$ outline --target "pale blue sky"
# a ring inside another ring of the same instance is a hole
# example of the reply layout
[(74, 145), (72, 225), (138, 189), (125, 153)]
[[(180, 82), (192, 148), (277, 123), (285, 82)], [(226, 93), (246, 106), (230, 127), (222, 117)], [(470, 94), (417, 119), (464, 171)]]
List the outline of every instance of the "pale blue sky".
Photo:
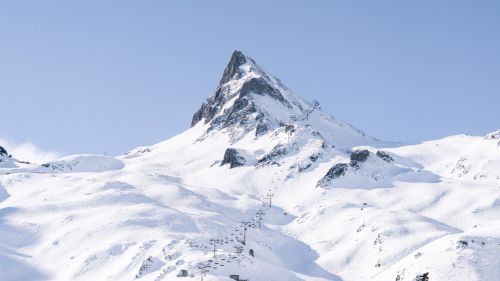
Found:
[(304, 98), (319, 100), (324, 110), (375, 137), (389, 140), (416, 141), (437, 138), (460, 133), (484, 134), (500, 127), (500, 1), (434, 1), (102, 1), (0, 1), (0, 95), (2, 103), (0, 129), (0, 137), (19, 142), (30, 140), (42, 148), (68, 153), (104, 153), (118, 154), (137, 146), (155, 143), (174, 135), (189, 127), (192, 115), (216, 87), (225, 65), (234, 49), (240, 49)]

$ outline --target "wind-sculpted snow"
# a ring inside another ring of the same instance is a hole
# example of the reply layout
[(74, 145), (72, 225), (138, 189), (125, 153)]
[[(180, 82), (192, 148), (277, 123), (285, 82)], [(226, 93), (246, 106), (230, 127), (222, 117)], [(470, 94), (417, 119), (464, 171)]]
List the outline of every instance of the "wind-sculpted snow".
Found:
[(109, 157), (98, 155), (73, 155), (42, 165), (47, 168), (59, 172), (102, 172), (112, 170), (118, 170), (124, 167), (123, 163), (119, 160)]
[(18, 167), (17, 163), (16, 163), (17, 161), (7, 154), (7, 153), (0, 145), (0, 169), (3, 168), (14, 168)]
[(500, 155), (498, 132), (482, 136), (461, 135), (415, 144), (386, 142), (370, 138), (358, 130), (321, 112), (318, 104), (303, 101), (242, 53), (235, 52), (214, 95), (208, 98), (193, 118), (193, 126), (179, 135), (154, 145), (140, 147), (115, 158), (92, 155), (73, 156), (40, 166), (18, 162), (0, 169), (0, 280), (147, 280), (151, 281), (200, 280), (202, 270), (206, 273), (204, 280), (230, 280), (229, 275), (238, 275), (241, 280), (262, 280), (283, 281), (300, 280), (323, 281), (327, 280), (466, 281), (500, 280)]
[(0, 185), (0, 202), (5, 200), (6, 199), (10, 196), (7, 192), (4, 187)]

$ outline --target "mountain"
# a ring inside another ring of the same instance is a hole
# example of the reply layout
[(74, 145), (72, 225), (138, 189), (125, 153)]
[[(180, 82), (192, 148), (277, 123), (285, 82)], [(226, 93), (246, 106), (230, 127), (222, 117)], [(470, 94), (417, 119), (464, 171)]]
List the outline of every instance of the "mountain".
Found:
[(284, 281), (297, 280), (405, 280), (500, 280), (500, 133), (496, 132), (483, 136), (460, 135), (414, 144), (381, 141), (366, 135), (359, 130), (322, 112), (318, 102), (307, 102), (295, 94), (240, 51), (234, 51), (218, 86), (193, 116), (191, 127), (182, 133), (155, 145), (139, 147), (117, 157), (94, 155), (73, 155), (39, 166), (33, 164), (11, 167), (0, 167), (0, 280), (175, 280), (200, 279), (202, 270), (207, 272), (203, 280), (232, 280), (236, 279)]
[(266, 133), (272, 127), (291, 122), (292, 118), (305, 118), (306, 114), (314, 110), (313, 106), (293, 94), (277, 79), (269, 75), (250, 58), (246, 56), (239, 51), (235, 51), (225, 69), (219, 85), (215, 91), (194, 115), (192, 121), (192, 127), (201, 121), (206, 124), (210, 124), (208, 131), (225, 128), (240, 129), (246, 129), (244, 133), (255, 129), (257, 136)]
[(329, 141), (344, 145), (356, 143), (364, 143), (370, 140), (364, 133), (343, 122), (337, 120), (321, 112), (318, 101), (310, 103), (297, 96), (277, 79), (269, 74), (256, 64), (254, 60), (246, 56), (241, 51), (235, 51), (225, 69), (219, 85), (213, 94), (202, 105), (192, 118), (192, 128), (200, 122), (208, 126), (206, 133), (224, 130), (230, 132), (233, 140), (244, 137), (247, 133), (253, 131), (257, 137), (284, 126), (289, 125), (310, 125), (323, 135)]

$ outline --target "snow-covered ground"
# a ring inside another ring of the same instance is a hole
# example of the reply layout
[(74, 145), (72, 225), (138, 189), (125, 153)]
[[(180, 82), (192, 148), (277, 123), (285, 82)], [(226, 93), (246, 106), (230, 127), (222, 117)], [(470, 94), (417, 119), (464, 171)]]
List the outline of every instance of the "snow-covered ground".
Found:
[(230, 280), (230, 274), (239, 275), (240, 279), (277, 281), (306, 280), (443, 280), (500, 280), (500, 132), (479, 136), (460, 135), (411, 145), (379, 141), (320, 111), (319, 106), (303, 101), (243, 54), (235, 52), (218, 89), (194, 116), (192, 128), (164, 142), (135, 149), (116, 158), (94, 155), (71, 156), (39, 166), (20, 162), (3, 154), (0, 163), (0, 280), (200, 280), (204, 271), (204, 280)]

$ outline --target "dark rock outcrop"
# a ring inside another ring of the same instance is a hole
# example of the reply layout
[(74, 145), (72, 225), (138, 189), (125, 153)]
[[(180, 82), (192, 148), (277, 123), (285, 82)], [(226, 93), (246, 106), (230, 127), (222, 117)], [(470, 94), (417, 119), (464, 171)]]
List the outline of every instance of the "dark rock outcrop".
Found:
[(289, 124), (285, 126), (285, 132), (289, 134), (292, 134), (296, 132), (295, 125), (293, 124)]
[[(328, 143), (325, 141), (323, 141), (321, 147), (324, 149), (328, 147)], [(336, 146), (332, 145), (332, 149), (333, 148)]]
[(420, 274), (415, 277), (415, 281), (427, 281), (431, 280), (429, 278), (429, 272), (425, 272), (427, 273)]
[(457, 242), (457, 248), (462, 249), (464, 249), (468, 247), (468, 245), (469, 245), (467, 240), (460, 240), (458, 241)]
[(271, 164), (278, 164), (277, 159), (286, 154), (287, 151), (285, 146), (281, 144), (278, 144), (266, 155), (262, 158), (257, 161), (257, 163), (262, 165)]
[(7, 156), (8, 154), (6, 150), (1, 146), (0, 147), (0, 155), (2, 155)]
[[(241, 76), (241, 72), (239, 68), (243, 64), (247, 63), (247, 58), (241, 51), (235, 50), (232, 55), (230, 60), (223, 73), (223, 77), (221, 79), (220, 84), (221, 84), (225, 83), (234, 78), (237, 79)], [(254, 60), (251, 62), (255, 64)]]
[[(211, 122), (210, 130), (217, 128), (225, 128), (234, 125), (244, 125), (250, 122), (262, 119), (263, 115), (257, 108), (254, 101), (250, 96), (250, 92), (257, 95), (267, 95), (279, 101), (290, 109), (292, 107), (288, 101), (282, 96), (278, 89), (273, 87), (262, 77), (250, 79), (244, 83), (239, 91), (232, 93), (230, 88), (225, 85), (220, 85), (216, 90), (215, 94), (210, 97), (205, 101), (197, 112), (193, 116), (191, 126), (195, 125), (199, 122), (204, 119), (205, 124)], [(237, 96), (231, 107), (222, 110), (227, 102), (235, 96)], [(256, 125), (261, 123), (254, 122)]]
[(393, 162), (394, 160), (390, 155), (383, 151), (377, 151), (376, 156), (389, 163)]
[(343, 163), (339, 163), (341, 164), (337, 164), (329, 170), (326, 176), (332, 179), (334, 179), (344, 175), (347, 170), (347, 164)]
[(205, 124), (213, 120), (215, 115), (219, 112), (226, 101), (225, 93), (229, 89), (219, 86), (216, 90), (214, 94), (207, 99), (201, 106), (197, 112), (193, 116), (191, 126), (193, 126), (203, 119), (205, 119)]
[(350, 161), (349, 165), (352, 167), (359, 167), (359, 163), (361, 163), (365, 162), (368, 158), (370, 154), (371, 153), (367, 150), (354, 150), (350, 156)]
[(353, 161), (362, 162), (366, 161), (369, 156), (370, 152), (367, 150), (356, 150), (352, 152), (350, 156), (350, 160)]
[(256, 133), (254, 134), (258, 137), (259, 136), (261, 136), (268, 132), (268, 127), (266, 122), (262, 121), (260, 121), (257, 125), (256, 129)]
[(222, 159), (221, 166), (222, 166), (226, 164), (230, 164), (230, 168), (234, 168), (237, 167), (242, 166), (246, 163), (246, 159), (242, 156), (240, 154), (237, 149), (231, 148), (227, 148), (224, 154), (223, 161)]
[(317, 131), (311, 131), (311, 135), (315, 137), (317, 137), (323, 139), (323, 136)]
[(251, 79), (244, 83), (240, 90), (241, 96), (246, 96), (252, 93), (263, 96), (266, 95), (271, 97), (279, 101), (285, 105), (290, 108), (292, 107), (288, 101), (283, 97), (279, 90), (273, 87), (269, 84), (267, 80), (261, 77), (257, 77)]
[(306, 170), (313, 165), (311, 163), (307, 163), (305, 164), (299, 164), (297, 170), (298, 168), (298, 172), (300, 173)]
[(497, 130), (497, 131), (490, 133), (486, 135), (485, 139), (489, 139), (493, 140), (500, 139), (500, 130)]
[(317, 153), (310, 155), (309, 158), (312, 162), (316, 162), (319, 158), (321, 155), (318, 153)]
[(346, 172), (348, 168), (348, 164), (344, 163), (340, 163), (333, 166), (322, 179), (319, 180), (316, 186), (319, 187), (323, 187), (327, 185), (330, 181), (336, 178), (338, 178), (344, 175), (345, 175)]

